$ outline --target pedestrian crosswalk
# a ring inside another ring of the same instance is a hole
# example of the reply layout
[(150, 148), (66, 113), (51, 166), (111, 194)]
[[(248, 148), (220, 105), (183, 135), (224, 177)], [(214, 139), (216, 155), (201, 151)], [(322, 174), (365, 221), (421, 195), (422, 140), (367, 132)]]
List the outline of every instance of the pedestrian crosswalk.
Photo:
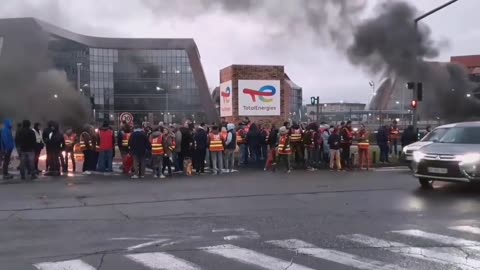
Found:
[[(340, 269), (387, 270), (434, 269), (456, 269), (469, 270), (480, 269), (480, 244), (479, 237), (480, 227), (470, 226), (456, 226), (446, 228), (447, 233), (438, 233), (418, 229), (396, 230), (383, 233), (381, 237), (364, 234), (343, 234), (335, 237), (343, 243), (342, 248), (334, 248), (317, 246), (309, 239), (295, 239), (261, 240), (259, 245), (245, 247), (246, 243), (241, 241), (237, 243), (221, 244), (191, 248), (190, 252), (203, 254), (190, 256), (177, 250), (140, 253), (135, 253), (130, 249), (125, 249), (125, 254), (117, 254), (131, 263), (124, 269), (179, 270), (225, 269), (225, 265), (218, 266), (215, 260), (229, 261), (233, 264), (243, 265), (235, 269), (264, 269), (269, 270), (286, 269), (295, 270)], [(40, 270), (93, 270), (97, 268), (87, 261), (80, 259), (34, 263), (33, 268)], [(206, 257), (214, 263), (207, 263)], [(141, 248), (134, 251), (142, 252)], [(306, 255), (301, 258), (297, 255)], [(327, 268), (322, 266), (329, 264)], [(331, 267), (335, 265), (339, 268)]]

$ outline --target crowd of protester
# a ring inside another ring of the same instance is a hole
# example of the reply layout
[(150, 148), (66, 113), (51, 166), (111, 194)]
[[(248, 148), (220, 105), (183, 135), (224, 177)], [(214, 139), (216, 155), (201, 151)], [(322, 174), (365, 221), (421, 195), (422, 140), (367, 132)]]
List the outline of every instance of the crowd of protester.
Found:
[(374, 136), (380, 151), (380, 163), (388, 163), (390, 156), (399, 154), (398, 145), (402, 147), (417, 140), (417, 136), (411, 125), (401, 133), (395, 121), (390, 126), (382, 125), (372, 136), (362, 123), (358, 129), (353, 129), (350, 121), (335, 125), (324, 123), (316, 123), (304, 124), (285, 122), (278, 129), (275, 125), (250, 122), (248, 118), (238, 124), (228, 123), (222, 118), (221, 123), (208, 125), (203, 123), (196, 125), (187, 120), (182, 126), (160, 123), (154, 127), (140, 124), (130, 125), (124, 122), (116, 132), (107, 121), (97, 128), (88, 124), (78, 133), (71, 128), (67, 128), (62, 132), (57, 122), (49, 121), (43, 131), (40, 123), (35, 123), (32, 128), (30, 121), (25, 120), (17, 126), (14, 134), (12, 121), (6, 120), (1, 129), (1, 159), (4, 180), (14, 178), (8, 171), (13, 151), (16, 148), (20, 162), (19, 170), (22, 179), (35, 179), (41, 172), (38, 167), (39, 160), (44, 147), (46, 152), (46, 169), (44, 174), (50, 176), (58, 176), (69, 171), (77, 172), (76, 161), (77, 153), (84, 158), (81, 172), (87, 175), (97, 172), (108, 174), (114, 172), (113, 163), (117, 147), (122, 161), (121, 170), (133, 179), (145, 178), (148, 168), (152, 169), (152, 178), (170, 178), (175, 171), (189, 175), (206, 173), (207, 167), (213, 175), (235, 172), (239, 168), (260, 168), (273, 171), (280, 170), (290, 173), (293, 169), (314, 171), (318, 169), (349, 170), (354, 168), (351, 150), (353, 145), (358, 146), (358, 168), (367, 170), (371, 167), (370, 142)]

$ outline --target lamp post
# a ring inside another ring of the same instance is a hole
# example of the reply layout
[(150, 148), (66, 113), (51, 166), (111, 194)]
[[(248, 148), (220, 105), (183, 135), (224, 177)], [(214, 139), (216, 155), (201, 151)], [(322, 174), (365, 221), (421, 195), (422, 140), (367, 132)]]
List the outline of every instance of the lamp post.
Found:
[(77, 89), (78, 91), (82, 92), (82, 90), (80, 86), (81, 77), (79, 76), (81, 76), (80, 71), (82, 64), (83, 63), (77, 62)]
[(376, 91), (375, 86), (375, 82), (374, 81), (370, 81), (369, 84), (372, 89), (373, 96), (377, 95), (376, 94), (375, 89)]
[[(418, 35), (418, 23), (422, 20), (431, 15), (445, 8), (458, 1), (459, 0), (452, 0), (448, 2), (422, 15), (418, 17), (414, 20), (415, 35)], [(418, 104), (413, 110), (413, 125), (415, 130), (417, 129), (418, 123), (417, 125), (418, 115)], [(418, 47), (417, 36), (415, 36), (415, 54), (414, 54), (416, 58), (418, 58)], [(415, 62), (413, 75), (414, 73), (415, 75), (413, 76), (418, 76), (418, 61)], [(415, 100), (417, 97), (417, 91), (416, 86), (413, 91), (413, 96)], [(417, 77), (415, 81), (415, 86), (418, 82)], [(416, 60), (420, 60), (421, 59), (416, 59)]]

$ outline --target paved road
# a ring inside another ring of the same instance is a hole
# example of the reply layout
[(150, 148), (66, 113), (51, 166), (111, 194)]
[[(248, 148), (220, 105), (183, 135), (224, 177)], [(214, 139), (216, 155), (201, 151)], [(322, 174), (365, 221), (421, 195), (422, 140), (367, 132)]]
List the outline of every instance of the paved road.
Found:
[(35, 183), (0, 185), (0, 269), (13, 270), (19, 269), (64, 270), (162, 269), (177, 270), (202, 269), (370, 269), (480, 269), (480, 239), (479, 202), (480, 188), (475, 186), (437, 184), (434, 191), (420, 191), (417, 182), (404, 170), (383, 170), (371, 172), (339, 173), (326, 171), (279, 174), (249, 171), (220, 176), (182, 177), (165, 181), (152, 180), (134, 181), (117, 177), (74, 177), (55, 179), (44, 178)]

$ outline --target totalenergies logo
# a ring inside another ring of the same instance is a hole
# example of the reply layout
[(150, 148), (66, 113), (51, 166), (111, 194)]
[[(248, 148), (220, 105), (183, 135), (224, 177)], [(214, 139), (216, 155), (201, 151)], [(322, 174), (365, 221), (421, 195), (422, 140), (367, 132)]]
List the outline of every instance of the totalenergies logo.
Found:
[(275, 95), (276, 91), (275, 87), (271, 85), (266, 85), (257, 90), (246, 88), (243, 91), (244, 94), (247, 94), (251, 96), (253, 102), (256, 102), (257, 95), (259, 100), (265, 103), (269, 103), (273, 102), (273, 98), (268, 98), (266, 97), (271, 97)]
[(229, 103), (230, 99), (229, 99), (231, 95), (231, 88), (229, 87), (227, 87), (224, 92), (223, 90), (221, 93), (221, 97), (222, 97), (224, 103)]

